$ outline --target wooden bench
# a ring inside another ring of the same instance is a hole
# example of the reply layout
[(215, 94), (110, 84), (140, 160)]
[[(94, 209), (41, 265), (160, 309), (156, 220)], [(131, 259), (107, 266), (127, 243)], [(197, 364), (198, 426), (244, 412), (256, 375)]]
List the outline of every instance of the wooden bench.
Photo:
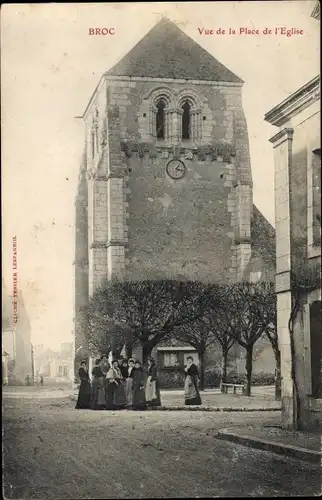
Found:
[(220, 385), (220, 389), (222, 393), (228, 394), (228, 389), (231, 388), (233, 389), (233, 393), (236, 394), (237, 389), (241, 389), (243, 395), (245, 391), (245, 388), (243, 384), (227, 383), (221, 383)]

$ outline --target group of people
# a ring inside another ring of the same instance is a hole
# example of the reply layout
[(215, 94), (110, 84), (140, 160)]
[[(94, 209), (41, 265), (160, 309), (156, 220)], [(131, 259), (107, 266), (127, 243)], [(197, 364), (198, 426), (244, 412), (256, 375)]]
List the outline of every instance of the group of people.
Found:
[[(154, 406), (161, 406), (160, 392), (156, 366), (154, 358), (149, 358), (148, 362), (147, 377), (145, 374), (141, 362), (132, 358), (127, 360), (122, 357), (118, 360), (113, 360), (111, 366), (108, 361), (106, 355), (104, 355), (95, 361), (95, 365), (92, 371), (92, 380), (90, 378), (86, 361), (82, 361), (78, 372), (80, 380), (79, 394), (76, 406), (77, 409), (110, 410), (126, 409), (135, 410), (144, 410)], [(201, 400), (199, 390), (199, 376), (197, 367), (193, 362), (193, 358), (189, 356), (187, 359), (187, 365), (185, 368), (185, 381), (184, 392), (186, 405), (201, 405)]]
[(92, 379), (90, 380), (86, 361), (82, 361), (79, 371), (80, 385), (78, 398), (76, 406), (77, 409), (112, 410), (124, 409), (137, 410), (144, 410), (152, 406), (161, 406), (159, 385), (157, 378), (157, 371), (154, 359), (150, 358), (148, 361), (148, 370), (146, 378), (140, 361), (131, 358), (128, 361), (121, 357), (119, 360), (113, 360), (110, 366), (106, 356), (104, 355), (95, 361), (95, 365), (92, 371)]
[(42, 376), (37, 375), (35, 379), (28, 374), (25, 378), (25, 382), (27, 386), (34, 385), (34, 383), (35, 383), (42, 386), (44, 381)]

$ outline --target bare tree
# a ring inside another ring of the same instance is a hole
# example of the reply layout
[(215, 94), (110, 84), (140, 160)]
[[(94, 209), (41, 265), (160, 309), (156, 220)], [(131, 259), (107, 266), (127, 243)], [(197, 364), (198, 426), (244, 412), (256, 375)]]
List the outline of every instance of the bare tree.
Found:
[(228, 330), (223, 322), (221, 322), (221, 317), (223, 305), (228, 288), (214, 284), (212, 286), (205, 289), (203, 296), (201, 295), (200, 300), (203, 301), (203, 308), (204, 314), (194, 322), (188, 322), (175, 329), (175, 337), (186, 342), (197, 350), (200, 362), (200, 389), (204, 390), (205, 356), (207, 349), (210, 345), (216, 344), (220, 346), (223, 354), (223, 376), (225, 381), (227, 374), (227, 360), (229, 350), (235, 341), (235, 339), (229, 336)]
[(145, 363), (152, 350), (161, 340), (170, 336), (174, 329), (185, 324), (192, 323), (202, 316), (207, 305), (207, 298), (209, 294), (210, 285), (205, 285), (199, 282), (189, 281), (161, 280), (157, 281), (148, 280), (139, 282), (124, 282), (122, 305), (124, 309), (127, 324), (131, 330), (134, 337), (140, 341), (143, 351), (143, 363)]
[(235, 339), (246, 351), (246, 395), (251, 395), (252, 366), (254, 345), (266, 331), (268, 326), (272, 321), (270, 314), (269, 302), (271, 299), (271, 285), (264, 282), (251, 283), (247, 281), (242, 281), (230, 285), (226, 301), (223, 308), (221, 318), (230, 337)]
[(129, 352), (134, 341), (138, 340), (142, 346), (144, 364), (150, 355), (153, 348), (163, 339), (170, 335), (175, 328), (186, 323), (195, 321), (205, 313), (207, 291), (211, 286), (197, 282), (189, 281), (161, 280), (157, 281), (146, 280), (142, 281), (107, 282), (97, 289), (84, 310), (88, 345), (93, 349), (118, 349), (126, 343)]
[(107, 354), (111, 350), (114, 356), (119, 355), (125, 343), (132, 343), (131, 333), (126, 326), (125, 319), (119, 298), (118, 290), (120, 286), (118, 282), (106, 282), (96, 289), (88, 304), (81, 309), (81, 320), (85, 333), (85, 338), (86, 346), (92, 354), (99, 352)]
[(276, 296), (274, 287), (274, 283), (270, 283), (270, 288), (268, 292), (269, 294), (267, 300), (268, 314), (272, 321), (267, 325), (265, 332), (268, 339), (272, 347), (275, 359), (276, 366), (275, 377), (275, 399), (279, 401), (281, 398), (281, 357), (278, 340), (277, 327), (277, 321)]
[(195, 348), (198, 354), (200, 363), (200, 389), (204, 390), (205, 361), (205, 356), (207, 348), (211, 345), (215, 343), (215, 338), (212, 331), (208, 326), (201, 318), (196, 321), (187, 323), (179, 327), (175, 328), (174, 333), (174, 337), (179, 340), (183, 341)]
[(215, 341), (221, 348), (222, 355), (221, 378), (221, 382), (227, 382), (228, 355), (230, 350), (237, 340), (231, 335), (231, 331), (223, 314), (222, 310), (215, 310), (210, 314), (205, 316), (204, 320), (210, 330)]

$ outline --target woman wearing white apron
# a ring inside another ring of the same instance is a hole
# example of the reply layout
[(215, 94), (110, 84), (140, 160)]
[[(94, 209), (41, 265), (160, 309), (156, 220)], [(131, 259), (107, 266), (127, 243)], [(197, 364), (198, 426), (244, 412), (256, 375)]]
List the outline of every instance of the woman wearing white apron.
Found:
[(146, 401), (148, 406), (161, 406), (161, 402), (159, 386), (157, 374), (157, 370), (154, 358), (149, 358), (148, 363), (148, 371), (147, 376), (148, 374), (146, 385)]

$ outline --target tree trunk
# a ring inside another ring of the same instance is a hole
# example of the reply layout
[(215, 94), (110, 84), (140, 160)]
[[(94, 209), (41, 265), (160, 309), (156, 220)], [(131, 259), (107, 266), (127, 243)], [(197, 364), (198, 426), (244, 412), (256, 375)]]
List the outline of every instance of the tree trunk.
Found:
[(121, 352), (122, 348), (121, 350), (118, 346), (113, 346), (112, 349), (112, 358), (115, 359), (119, 359)]
[(246, 395), (249, 396), (251, 395), (251, 388), (252, 374), (253, 354), (253, 345), (249, 346), (247, 346), (246, 351)]
[(199, 387), (202, 392), (204, 390), (205, 382), (205, 352), (204, 350), (197, 353), (199, 354), (200, 366), (200, 378)]
[(127, 359), (132, 358), (133, 354), (133, 346), (134, 342), (133, 341), (129, 341), (125, 343), (125, 345), (126, 355)]
[(148, 359), (151, 355), (151, 352), (154, 346), (154, 345), (148, 342), (144, 343), (142, 343), (142, 362), (144, 366), (147, 366)]
[(273, 348), (275, 357), (276, 364), (275, 381), (275, 400), (280, 402), (281, 398), (281, 358), (280, 351), (277, 346)]
[(228, 350), (226, 347), (222, 347), (222, 364), (221, 377), (221, 381), (222, 383), (226, 383), (227, 381), (227, 374), (228, 356)]

